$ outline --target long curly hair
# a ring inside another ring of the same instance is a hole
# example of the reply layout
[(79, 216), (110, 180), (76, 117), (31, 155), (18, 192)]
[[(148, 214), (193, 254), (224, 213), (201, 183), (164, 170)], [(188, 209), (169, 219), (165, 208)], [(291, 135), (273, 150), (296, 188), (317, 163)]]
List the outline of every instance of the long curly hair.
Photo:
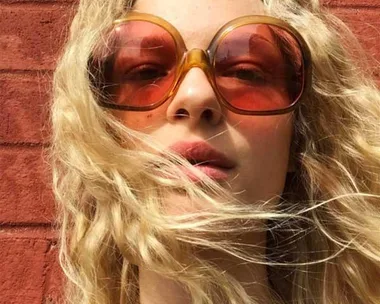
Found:
[[(163, 147), (147, 135), (126, 127), (97, 102), (98, 95), (92, 81), (93, 74), (89, 62), (94, 51), (105, 41), (114, 20), (127, 13), (134, 6), (131, 0), (81, 0), (70, 29), (68, 40), (54, 75), (54, 95), (52, 107), (52, 141), (49, 158), (53, 174), (53, 186), (58, 212), (56, 223), (59, 232), (59, 260), (66, 277), (65, 303), (92, 304), (138, 303), (138, 265), (143, 265), (183, 284), (192, 297), (194, 304), (219, 303), (226, 298), (228, 303), (251, 304), (258, 302), (248, 296), (239, 282), (196, 254), (195, 249), (209, 248), (239, 257), (242, 261), (267, 265), (274, 303), (321, 304), (380, 304), (380, 250), (380, 93), (366, 63), (357, 54), (363, 54), (354, 36), (342, 22), (323, 8), (317, 0), (263, 0), (268, 14), (285, 20), (299, 31), (311, 49), (313, 70), (311, 91), (295, 113), (294, 136), (291, 151), (296, 163), (295, 172), (288, 174), (285, 188), (279, 204), (273, 207), (265, 202), (249, 205), (241, 203), (228, 191), (193, 169), (186, 160), (175, 154), (159, 157)], [(163, 199), (173, 192), (180, 193), (193, 201), (207, 201), (212, 208), (183, 215), (168, 215), (163, 207)], [(265, 229), (269, 239), (265, 256), (255, 256), (235, 242), (231, 235)], [(201, 185), (192, 183), (176, 164), (182, 164), (204, 179)], [(176, 179), (166, 178), (173, 175), (181, 177)]]

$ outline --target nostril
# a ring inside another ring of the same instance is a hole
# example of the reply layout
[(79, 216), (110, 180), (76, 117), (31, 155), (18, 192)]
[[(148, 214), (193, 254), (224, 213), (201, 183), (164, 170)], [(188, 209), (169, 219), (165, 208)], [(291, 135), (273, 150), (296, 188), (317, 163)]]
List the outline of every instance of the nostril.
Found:
[(212, 120), (213, 116), (213, 114), (212, 110), (208, 109), (206, 109), (202, 114), (202, 116), (205, 120), (210, 121)]
[(190, 116), (188, 111), (186, 109), (180, 108), (182, 109), (178, 109), (175, 114), (175, 118), (176, 117), (180, 119), (184, 117), (188, 117)]

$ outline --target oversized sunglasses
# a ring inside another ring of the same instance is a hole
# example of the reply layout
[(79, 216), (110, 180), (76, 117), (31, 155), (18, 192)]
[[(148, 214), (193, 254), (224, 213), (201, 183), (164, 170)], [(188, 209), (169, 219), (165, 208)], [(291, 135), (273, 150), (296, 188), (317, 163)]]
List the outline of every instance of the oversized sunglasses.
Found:
[(175, 94), (188, 71), (196, 67), (202, 69), (209, 81), (219, 101), (230, 110), (236, 113), (247, 115), (273, 115), (291, 112), (310, 88), (311, 76), (311, 57), (309, 48), (298, 31), (284, 21), (268, 16), (245, 16), (232, 20), (219, 29), (206, 50), (198, 49), (187, 50), (185, 43), (177, 29), (165, 20), (153, 15), (132, 12), (127, 17), (115, 21), (104, 50), (93, 57), (97, 63), (97, 85), (101, 92), (100, 105), (108, 108), (132, 111), (147, 111), (157, 108)]

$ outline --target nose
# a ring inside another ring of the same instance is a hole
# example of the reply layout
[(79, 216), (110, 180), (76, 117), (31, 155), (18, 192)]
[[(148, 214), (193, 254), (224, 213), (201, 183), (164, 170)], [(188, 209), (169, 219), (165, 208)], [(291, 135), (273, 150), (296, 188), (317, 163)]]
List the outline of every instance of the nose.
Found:
[(170, 104), (167, 109), (167, 119), (172, 122), (180, 121), (186, 121), (190, 128), (193, 128), (202, 123), (206, 123), (210, 125), (218, 125), (221, 121), (223, 117), (222, 108), (211, 84), (202, 68), (198, 67), (192, 67), (187, 72), (179, 86)]

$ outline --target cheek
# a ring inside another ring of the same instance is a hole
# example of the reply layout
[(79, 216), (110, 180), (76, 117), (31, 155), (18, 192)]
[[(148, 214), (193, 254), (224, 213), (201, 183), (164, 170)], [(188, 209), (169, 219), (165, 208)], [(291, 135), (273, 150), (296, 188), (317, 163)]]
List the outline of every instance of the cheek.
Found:
[(160, 125), (162, 120), (166, 119), (165, 114), (165, 109), (162, 107), (150, 111), (142, 112), (123, 111), (113, 110), (110, 112), (123, 123), (123, 124), (131, 129), (148, 133), (154, 130)]
[(293, 117), (290, 113), (286, 115), (254, 117), (255, 116), (240, 118), (236, 125), (235, 131), (238, 133), (235, 137), (240, 141), (236, 143), (240, 150), (240, 183), (242, 188), (246, 190), (247, 195), (251, 198), (258, 199), (268, 199), (275, 195), (281, 195), (284, 185), (289, 162), (290, 145), (292, 137)]
[(288, 153), (290, 143), (292, 134), (293, 119), (292, 115), (281, 115), (277, 116), (265, 116), (249, 117), (241, 119), (237, 125), (237, 130), (244, 139), (246, 140), (252, 151), (261, 151), (271, 154), (279, 155), (281, 151)]

